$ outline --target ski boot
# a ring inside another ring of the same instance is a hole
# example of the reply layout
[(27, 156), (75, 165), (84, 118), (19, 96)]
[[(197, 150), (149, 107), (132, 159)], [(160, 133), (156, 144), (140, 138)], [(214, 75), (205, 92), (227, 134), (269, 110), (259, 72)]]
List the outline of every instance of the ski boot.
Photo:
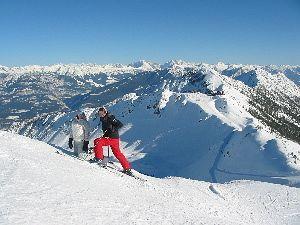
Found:
[(134, 177), (133, 173), (132, 173), (131, 169), (124, 169), (122, 172), (127, 175), (130, 176)]
[(91, 159), (88, 161), (91, 163), (99, 163), (100, 159), (99, 159), (95, 157)]

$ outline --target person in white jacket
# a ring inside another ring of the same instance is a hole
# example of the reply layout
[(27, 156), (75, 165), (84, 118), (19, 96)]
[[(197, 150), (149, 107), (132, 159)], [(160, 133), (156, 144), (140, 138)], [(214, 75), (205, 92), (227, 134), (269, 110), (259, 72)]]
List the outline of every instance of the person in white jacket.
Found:
[(88, 121), (87, 120), (84, 112), (79, 112), (75, 117), (72, 122), (70, 132), (69, 143), (69, 147), (71, 150), (74, 146), (74, 154), (78, 157), (82, 159), (84, 158), (84, 153), (88, 153), (88, 148), (90, 132), (90, 126)]

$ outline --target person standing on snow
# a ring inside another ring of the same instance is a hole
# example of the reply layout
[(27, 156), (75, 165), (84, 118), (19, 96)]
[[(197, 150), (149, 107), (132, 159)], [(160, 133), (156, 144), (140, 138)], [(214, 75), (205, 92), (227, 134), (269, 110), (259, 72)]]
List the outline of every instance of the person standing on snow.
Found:
[(94, 140), (94, 146), (95, 158), (90, 160), (90, 162), (102, 162), (104, 159), (103, 150), (103, 146), (110, 146), (114, 155), (119, 161), (124, 169), (123, 172), (129, 175), (132, 175), (131, 168), (131, 166), (128, 161), (120, 150), (120, 142), (119, 133), (118, 131), (123, 125), (120, 121), (116, 119), (114, 115), (110, 114), (105, 107), (100, 107), (99, 111), (98, 111), (102, 124), (103, 136)]
[[(72, 122), (70, 131), (69, 146), (70, 150), (74, 147), (74, 154), (81, 159), (85, 158), (82, 156), (84, 156), (83, 152), (87, 153), (88, 152), (88, 148), (90, 131), (90, 126), (86, 118), (86, 116), (84, 112), (79, 112), (75, 117)], [(73, 144), (74, 141), (74, 145)]]

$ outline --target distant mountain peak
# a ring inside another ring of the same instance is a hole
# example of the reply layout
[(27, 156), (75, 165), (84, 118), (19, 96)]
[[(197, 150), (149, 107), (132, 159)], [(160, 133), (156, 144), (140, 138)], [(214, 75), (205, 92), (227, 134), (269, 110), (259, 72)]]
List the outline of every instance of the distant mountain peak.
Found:
[(128, 65), (134, 68), (138, 68), (139, 69), (152, 71), (153, 70), (160, 69), (160, 65), (155, 63), (153, 63), (149, 61), (143, 60), (141, 60), (134, 62)]
[(193, 64), (191, 63), (189, 63), (185, 61), (181, 60), (171, 60), (167, 62), (163, 64), (162, 63), (162, 68), (164, 69), (178, 67), (189, 67), (189, 66)]

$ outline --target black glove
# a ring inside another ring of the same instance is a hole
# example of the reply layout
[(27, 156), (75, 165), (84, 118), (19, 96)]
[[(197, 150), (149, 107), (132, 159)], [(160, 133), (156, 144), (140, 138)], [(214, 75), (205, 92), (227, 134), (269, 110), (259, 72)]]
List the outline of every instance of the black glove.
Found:
[(83, 146), (83, 152), (88, 153), (88, 147), (89, 141), (84, 141)]
[(73, 138), (69, 138), (69, 143), (68, 144), (70, 149), (74, 148), (73, 147)]

